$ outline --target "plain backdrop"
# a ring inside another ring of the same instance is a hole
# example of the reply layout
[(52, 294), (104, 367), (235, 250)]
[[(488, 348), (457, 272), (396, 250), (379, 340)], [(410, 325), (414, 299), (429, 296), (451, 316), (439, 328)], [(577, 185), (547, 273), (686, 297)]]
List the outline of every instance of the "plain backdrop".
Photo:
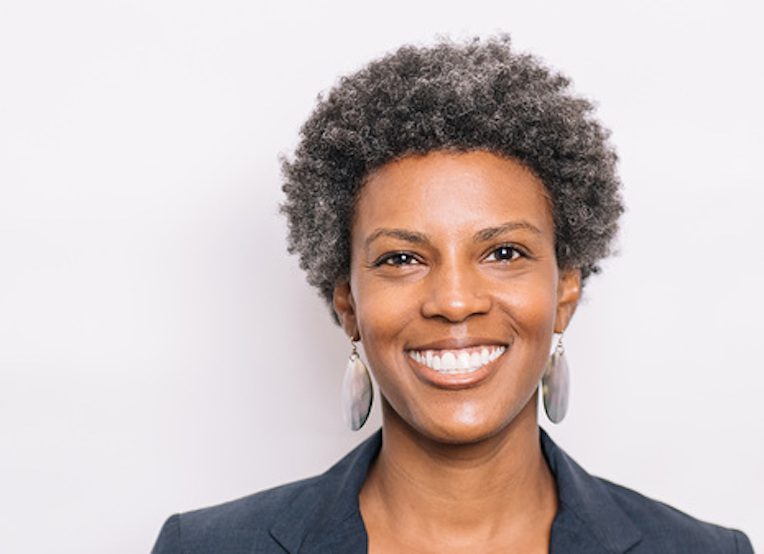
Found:
[(743, 529), (764, 551), (764, 367), (762, 350), (764, 198), (761, 164), (764, 142), (762, 9), (760, 2), (595, 2), (437, 1), (337, 2), (7, 0), (0, 5), (0, 548), (3, 553), (147, 553), (166, 517), (323, 471), (381, 424), (377, 404), (370, 424), (357, 435), (345, 430), (340, 414), (339, 387), (350, 345), (285, 249), (278, 156), (290, 152), (319, 91), (325, 91), (343, 74), (404, 43), (428, 43), (441, 33), (457, 39), (508, 31), (518, 49), (533, 52), (572, 77), (577, 91), (596, 100), (618, 150), (627, 208), (616, 255), (593, 280), (565, 339), (572, 375), (571, 410), (562, 425), (540, 421), (563, 448), (589, 470), (709, 521)]

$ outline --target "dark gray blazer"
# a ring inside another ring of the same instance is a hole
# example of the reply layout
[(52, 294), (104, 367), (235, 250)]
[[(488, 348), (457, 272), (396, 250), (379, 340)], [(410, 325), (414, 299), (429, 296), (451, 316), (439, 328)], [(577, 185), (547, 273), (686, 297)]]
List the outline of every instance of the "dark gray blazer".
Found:
[[(164, 524), (153, 550), (153, 554), (185, 554), (320, 553), (366, 553), (367, 537), (359, 509), (358, 495), (369, 467), (381, 447), (381, 432), (377, 432), (322, 475), (265, 491), (217, 506), (172, 516)], [(586, 554), (603, 553), (658, 554), (753, 553), (752, 546), (743, 533), (699, 521), (669, 506), (647, 498), (633, 491), (588, 474), (541, 430), (542, 449), (558, 484), (559, 508), (552, 527), (550, 553)]]

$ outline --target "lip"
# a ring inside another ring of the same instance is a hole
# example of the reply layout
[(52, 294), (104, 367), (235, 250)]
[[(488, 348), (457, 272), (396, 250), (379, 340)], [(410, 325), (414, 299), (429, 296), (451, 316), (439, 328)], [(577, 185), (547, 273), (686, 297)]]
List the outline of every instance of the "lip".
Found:
[(407, 347), (407, 350), (440, 350), (461, 349), (485, 345), (486, 346), (509, 346), (506, 342), (488, 338), (472, 337), (465, 337), (461, 338), (451, 338), (443, 339), (419, 345)]
[(416, 361), (406, 353), (403, 354), (417, 378), (424, 383), (437, 388), (449, 390), (460, 390), (476, 387), (491, 377), (498, 367), (497, 363), (511, 350), (511, 344), (488, 339), (449, 339), (427, 343), (426, 345), (419, 346), (406, 350), (444, 350), (474, 347), (483, 345), (488, 346), (503, 346), (507, 349), (502, 355), (476, 370), (470, 373), (442, 373)]

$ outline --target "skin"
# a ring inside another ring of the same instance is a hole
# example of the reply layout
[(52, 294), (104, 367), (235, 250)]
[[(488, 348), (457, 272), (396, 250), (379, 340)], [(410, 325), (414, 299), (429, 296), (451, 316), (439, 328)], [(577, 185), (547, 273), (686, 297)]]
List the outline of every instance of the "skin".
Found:
[[(537, 389), (550, 349), (553, 333), (565, 330), (580, 298), (580, 271), (557, 268), (552, 213), (544, 185), (531, 171), (516, 161), (483, 151), (463, 153), (435, 152), (391, 162), (369, 175), (358, 197), (351, 232), (351, 280), (336, 285), (333, 305), (348, 336), (362, 341), (366, 357), (381, 391), (383, 415), (383, 446), (361, 489), (359, 500), (371, 552), (548, 552), (551, 526), (557, 510), (555, 481), (541, 453), (537, 420)], [(442, 375), (412, 360), (410, 350), (449, 349), (478, 345), (506, 346), (505, 354), (473, 374)]]

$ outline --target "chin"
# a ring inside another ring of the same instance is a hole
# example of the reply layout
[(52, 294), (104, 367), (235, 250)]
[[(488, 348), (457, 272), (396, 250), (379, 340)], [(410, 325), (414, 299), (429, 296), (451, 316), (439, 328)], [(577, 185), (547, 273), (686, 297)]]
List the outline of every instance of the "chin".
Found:
[(485, 441), (496, 435), (500, 431), (491, 429), (470, 427), (468, 428), (436, 430), (434, 433), (428, 434), (428, 438), (434, 442), (448, 445), (459, 446), (477, 444)]
[(505, 430), (513, 421), (495, 417), (475, 417), (475, 413), (468, 417), (463, 417), (467, 414), (453, 414), (462, 417), (439, 418), (437, 422), (430, 421), (414, 426), (418, 433), (435, 442), (452, 445), (464, 445), (480, 443), (493, 437)]
[(537, 426), (537, 409), (536, 394), (530, 392), (530, 398), (525, 402), (507, 405), (492, 404), (489, 408), (484, 402), (472, 403), (468, 402), (449, 406), (441, 406), (441, 410), (428, 410), (424, 412), (410, 412), (405, 416), (397, 415), (397, 420), (407, 425), (417, 434), (437, 443), (452, 445), (463, 445), (476, 444), (510, 432), (515, 428), (528, 425)]

